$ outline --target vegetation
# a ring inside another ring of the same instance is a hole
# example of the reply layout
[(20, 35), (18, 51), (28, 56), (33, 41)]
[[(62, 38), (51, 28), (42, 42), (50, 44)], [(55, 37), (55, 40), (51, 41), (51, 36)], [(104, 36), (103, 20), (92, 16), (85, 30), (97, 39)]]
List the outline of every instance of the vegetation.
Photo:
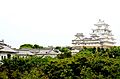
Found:
[[(2, 61), (4, 63), (0, 65), (0, 78), (3, 79), (40, 79), (77, 79), (120, 79), (120, 47), (113, 47), (109, 49), (99, 48), (85, 48), (75, 55), (73, 56), (69, 56), (70, 54), (70, 50), (67, 48), (60, 48), (63, 53), (61, 55), (65, 57), (61, 57), (58, 55), (59, 56), (55, 58), (47, 57), (44, 58), (40, 57), (29, 57), (25, 59), (15, 57), (11, 59), (6, 59)], [(69, 52), (69, 55), (65, 55), (68, 54)]]
[(69, 58), (72, 57), (70, 49), (66, 47), (61, 47), (63, 48), (59, 48), (59, 51), (63, 52), (57, 56), (59, 59)]
[(44, 47), (42, 46), (40, 46), (36, 44), (32, 45), (33, 44), (24, 44), (20, 46), (20, 49), (25, 48), (33, 49), (34, 48), (35, 49), (39, 49)]

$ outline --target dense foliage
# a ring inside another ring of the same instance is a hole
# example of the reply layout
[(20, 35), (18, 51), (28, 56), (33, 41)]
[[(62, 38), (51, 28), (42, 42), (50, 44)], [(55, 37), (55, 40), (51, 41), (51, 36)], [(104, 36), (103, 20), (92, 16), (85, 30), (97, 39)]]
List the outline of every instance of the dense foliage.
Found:
[[(59, 57), (59, 56), (55, 58), (48, 57), (42, 58), (44, 57), (30, 57), (25, 59), (16, 57), (12, 59), (6, 59), (1, 62), (5, 63), (1, 65), (0, 70), (0, 78), (5, 79), (42, 79), (120, 79), (120, 47), (113, 47), (109, 49), (99, 48), (85, 48), (80, 51), (80, 52), (73, 56), (65, 56), (62, 58)], [(65, 55), (70, 51), (68, 49), (64, 48), (60, 51), (66, 52), (61, 55)]]
[(36, 44), (32, 45), (33, 44), (24, 44), (20, 46), (20, 49), (24, 48), (35, 49), (39, 49), (44, 47), (42, 46), (40, 46)]

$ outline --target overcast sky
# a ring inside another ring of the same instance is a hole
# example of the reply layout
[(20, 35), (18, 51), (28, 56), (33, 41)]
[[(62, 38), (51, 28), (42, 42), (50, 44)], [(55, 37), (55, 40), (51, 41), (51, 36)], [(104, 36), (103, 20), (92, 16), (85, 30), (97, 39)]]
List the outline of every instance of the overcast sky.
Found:
[(82, 32), (86, 35), (93, 31), (90, 30), (95, 27), (94, 24), (97, 23), (98, 19), (102, 19), (103, 20), (110, 25), (110, 28), (115, 36), (114, 36), (118, 46), (120, 43), (120, 36), (119, 32), (120, 28), (120, 0), (0, 0), (0, 39), (4, 39), (6, 43), (12, 46), (17, 48), (22, 44), (26, 43), (43, 45), (44, 46), (52, 46), (50, 45), (57, 46), (67, 46), (71, 45), (71, 40), (74, 39), (74, 35), (77, 33), (81, 33)]

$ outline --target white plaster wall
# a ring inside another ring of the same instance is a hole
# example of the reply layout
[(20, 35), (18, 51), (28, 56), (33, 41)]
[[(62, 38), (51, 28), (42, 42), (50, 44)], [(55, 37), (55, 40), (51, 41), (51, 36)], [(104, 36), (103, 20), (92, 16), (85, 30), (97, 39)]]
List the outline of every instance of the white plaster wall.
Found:
[[(57, 56), (58, 55), (44, 55), (45, 56), (43, 57), (49, 56), (53, 58)], [(44, 56), (42, 55), (38, 55), (36, 56), (41, 56), (39, 57)]]
[(2, 55), (3, 57), (4, 60), (4, 55), (7, 59), (7, 54), (5, 53), (0, 53), (0, 62), (2, 59)]

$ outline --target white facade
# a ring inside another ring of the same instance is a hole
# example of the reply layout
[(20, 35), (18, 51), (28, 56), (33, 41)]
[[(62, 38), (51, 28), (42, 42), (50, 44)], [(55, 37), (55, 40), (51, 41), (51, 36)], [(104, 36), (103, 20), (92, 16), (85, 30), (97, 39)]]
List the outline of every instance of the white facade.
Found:
[(0, 61), (3, 59), (11, 58), (18, 52), (14, 50), (9, 46), (10, 45), (5, 44), (3, 40), (1, 41), (0, 42)]
[(99, 20), (97, 24), (94, 24), (96, 28), (92, 29), (92, 33), (90, 33), (90, 37), (86, 37), (82, 34), (84, 33), (78, 33), (74, 36), (77, 37), (73, 40), (72, 41), (73, 46), (76, 47), (110, 47), (114, 45), (115, 44), (114, 40), (115, 40), (113, 37), (111, 30), (109, 29), (109, 25), (107, 24), (103, 21)]
[[(16, 54), (12, 54), (12, 53), (0, 53), (0, 60), (6, 59), (9, 58), (9, 56), (10, 56), (10, 58), (14, 57)], [(8, 55), (10, 55), (8, 56)]]
[(43, 57), (49, 56), (54, 58), (55, 57), (59, 54), (61, 54), (61, 52), (60, 51), (56, 52), (53, 50), (40, 50), (40, 52), (35, 54), (37, 55), (35, 56), (45, 56)]
[(29, 56), (42, 56), (47, 57), (45, 56), (55, 57), (62, 52), (60, 52), (60, 51), (52, 49), (20, 49), (16, 50), (12, 49), (9, 45), (5, 44), (3, 40), (1, 41), (0, 42), (0, 61), (4, 59), (11, 58), (15, 56), (22, 57), (23, 58), (27, 58)]
[(0, 60), (6, 59), (7, 58), (7, 54), (5, 53), (1, 53), (0, 56)]
[(74, 55), (80, 52), (80, 50), (74, 49), (75, 50), (71, 50), (71, 54)]

